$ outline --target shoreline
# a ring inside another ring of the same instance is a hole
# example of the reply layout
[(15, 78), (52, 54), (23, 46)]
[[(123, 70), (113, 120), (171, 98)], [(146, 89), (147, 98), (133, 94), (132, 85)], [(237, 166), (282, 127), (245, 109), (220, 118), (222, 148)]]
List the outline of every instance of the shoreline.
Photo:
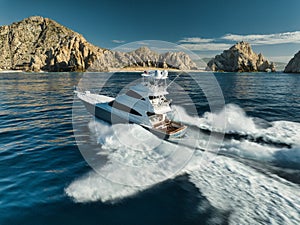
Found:
[(201, 69), (197, 70), (183, 70), (171, 68), (166, 68), (148, 67), (129, 67), (125, 68), (111, 68), (107, 71), (110, 72), (142, 72), (152, 70), (166, 70), (170, 72), (206, 72), (206, 71)]
[[(172, 69), (168, 69), (152, 67), (129, 67), (127, 68), (111, 68), (107, 71), (95, 71), (75, 72), (77, 71), (69, 72), (65, 71), (59, 72), (40, 71), (36, 72), (32, 71), (14, 70), (0, 70), (0, 74), (5, 73), (52, 73), (111, 73), (120, 72), (124, 73), (137, 72), (141, 72), (152, 70), (166, 70), (169, 72), (188, 72), (205, 73), (209, 72), (216, 73), (268, 73), (266, 72), (260, 72), (256, 71), (250, 72), (227, 72), (211, 71), (207, 71), (203, 69), (195, 70), (188, 70)], [(285, 73), (281, 70), (279, 71), (271, 72), (269, 73)]]
[(0, 70), (0, 73), (12, 73), (23, 72), (25, 71), (19, 70)]
[(121, 72), (142, 72), (152, 70), (166, 70), (170, 72), (208, 72), (202, 69), (196, 70), (183, 70), (171, 68), (167, 69), (162, 68), (150, 67), (129, 67), (127, 68), (111, 68), (107, 70), (109, 71), (94, 71), (76, 72), (77, 71), (69, 72), (65, 71), (59, 72), (40, 71), (36, 72), (32, 71), (14, 70), (0, 70), (0, 73), (105, 73), (110, 72), (108, 73)]

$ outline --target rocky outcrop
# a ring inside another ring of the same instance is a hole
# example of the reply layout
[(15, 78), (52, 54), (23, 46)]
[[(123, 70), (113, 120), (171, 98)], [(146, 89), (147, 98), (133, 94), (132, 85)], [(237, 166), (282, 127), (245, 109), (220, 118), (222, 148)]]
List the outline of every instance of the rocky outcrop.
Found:
[(218, 55), (207, 63), (207, 70), (217, 71), (234, 72), (254, 72), (259, 71), (263, 72), (268, 71), (275, 71), (275, 67), (274, 63), (270, 63), (269, 61), (265, 59), (261, 53), (257, 54), (251, 48), (250, 44), (242, 41), (236, 44), (229, 49), (228, 50), (224, 50), (222, 54)]
[(147, 47), (142, 47), (130, 52), (110, 51), (106, 51), (103, 56), (94, 61), (92, 65), (87, 69), (90, 71), (99, 71), (99, 68), (105, 67), (107, 71), (117, 68), (140, 67), (146, 67), (166, 68), (164, 69), (170, 68), (184, 70), (197, 70), (196, 64), (192, 61), (188, 55), (182, 52), (168, 52), (159, 54), (151, 50)]
[(38, 71), (42, 70), (49, 71), (68, 71), (83, 70), (88, 67), (97, 57), (103, 54), (105, 50), (92, 45), (85, 40), (81, 35), (49, 19), (35, 16), (23, 20), (23, 21), (0, 27), (0, 52), (2, 53), (0, 56), (0, 67), (4, 69), (20, 69), (32, 71)]
[(293, 58), (289, 61), (284, 70), (285, 73), (300, 73), (300, 50), (299, 52), (295, 54)]
[(167, 68), (190, 69), (197, 69), (196, 65), (187, 54), (178, 52), (171, 52), (159, 54), (150, 50), (149, 48), (143, 47), (131, 52), (116, 52), (95, 46), (86, 41), (83, 36), (65, 27), (50, 19), (37, 16), (34, 16), (12, 24), (8, 26), (0, 26), (0, 69), (6, 70), (10, 69), (14, 69), (30, 71), (84, 71), (88, 69), (92, 71), (106, 71), (110, 69), (129, 67), (134, 66)]

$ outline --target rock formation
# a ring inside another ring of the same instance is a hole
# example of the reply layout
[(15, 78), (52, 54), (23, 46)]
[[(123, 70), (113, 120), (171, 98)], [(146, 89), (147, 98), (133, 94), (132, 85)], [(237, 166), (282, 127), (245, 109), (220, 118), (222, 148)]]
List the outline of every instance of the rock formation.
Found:
[(285, 73), (300, 73), (300, 50), (299, 52), (295, 54), (293, 58), (289, 61), (284, 70)]
[(88, 67), (97, 56), (102, 54), (105, 50), (94, 46), (90, 44), (80, 35), (61, 25), (50, 19), (35, 16), (23, 20), (23, 21), (0, 27), (0, 52), (2, 53), (0, 56), (0, 67), (4, 69), (20, 69), (32, 71), (38, 71), (42, 70), (49, 71), (66, 71), (83, 70)]
[(84, 71), (88, 69), (92, 71), (106, 71), (110, 69), (129, 67), (134, 66), (167, 68), (190, 69), (197, 69), (196, 65), (187, 54), (180, 52), (171, 52), (159, 54), (150, 50), (149, 48), (143, 47), (131, 52), (116, 52), (95, 46), (86, 41), (83, 36), (65, 27), (50, 19), (37, 16), (33, 16), (7, 26), (0, 26), (0, 70), (19, 69), (29, 71)]
[(217, 71), (234, 72), (248, 72), (263, 71), (261, 72), (270, 71), (275, 71), (275, 65), (264, 58), (262, 54), (260, 53), (257, 55), (251, 48), (250, 44), (242, 41), (236, 44), (229, 49), (228, 50), (224, 50), (222, 54), (218, 55), (207, 63), (207, 70)]
[(99, 68), (104, 68), (107, 70), (118, 68), (135, 67), (147, 67), (166, 68), (164, 69), (171, 68), (183, 70), (197, 70), (197, 66), (191, 59), (188, 55), (182, 52), (168, 52), (159, 54), (151, 50), (147, 47), (141, 47), (131, 52), (109, 51), (105, 51), (103, 56), (97, 58), (88, 69), (90, 71), (99, 71), (98, 67)]

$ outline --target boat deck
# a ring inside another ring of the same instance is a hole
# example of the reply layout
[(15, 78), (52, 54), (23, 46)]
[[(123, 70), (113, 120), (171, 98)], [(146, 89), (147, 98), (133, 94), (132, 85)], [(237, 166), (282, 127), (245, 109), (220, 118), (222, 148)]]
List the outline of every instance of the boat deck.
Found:
[(104, 103), (113, 101), (116, 98), (109, 97), (104, 95), (100, 95), (91, 93), (88, 91), (84, 92), (78, 92), (77, 95), (80, 99), (90, 103), (91, 104), (95, 104), (93, 105), (100, 103)]
[(163, 121), (161, 122), (160, 122), (154, 125), (154, 129), (157, 129), (167, 134), (170, 134), (178, 132), (183, 129), (185, 129), (185, 126), (179, 123), (171, 121)]

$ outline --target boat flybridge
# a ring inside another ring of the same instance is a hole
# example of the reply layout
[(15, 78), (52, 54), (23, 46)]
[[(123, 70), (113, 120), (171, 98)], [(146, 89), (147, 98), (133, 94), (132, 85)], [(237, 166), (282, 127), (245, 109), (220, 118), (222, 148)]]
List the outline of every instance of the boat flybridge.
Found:
[(138, 124), (145, 128), (159, 137), (165, 139), (182, 137), (185, 134), (187, 127), (179, 122), (172, 121), (169, 117), (173, 111), (170, 105), (171, 101), (166, 98), (167, 93), (167, 83), (168, 73), (166, 70), (162, 71), (156, 70), (154, 71), (145, 71), (141, 74), (142, 78), (142, 82), (134, 86), (130, 87), (128, 91), (124, 94), (120, 94), (115, 98), (109, 97), (104, 95), (94, 94), (89, 91), (79, 92), (81, 91), (75, 91), (78, 97), (84, 104), (88, 111), (93, 115), (100, 119), (113, 124), (118, 123), (133, 123)]

